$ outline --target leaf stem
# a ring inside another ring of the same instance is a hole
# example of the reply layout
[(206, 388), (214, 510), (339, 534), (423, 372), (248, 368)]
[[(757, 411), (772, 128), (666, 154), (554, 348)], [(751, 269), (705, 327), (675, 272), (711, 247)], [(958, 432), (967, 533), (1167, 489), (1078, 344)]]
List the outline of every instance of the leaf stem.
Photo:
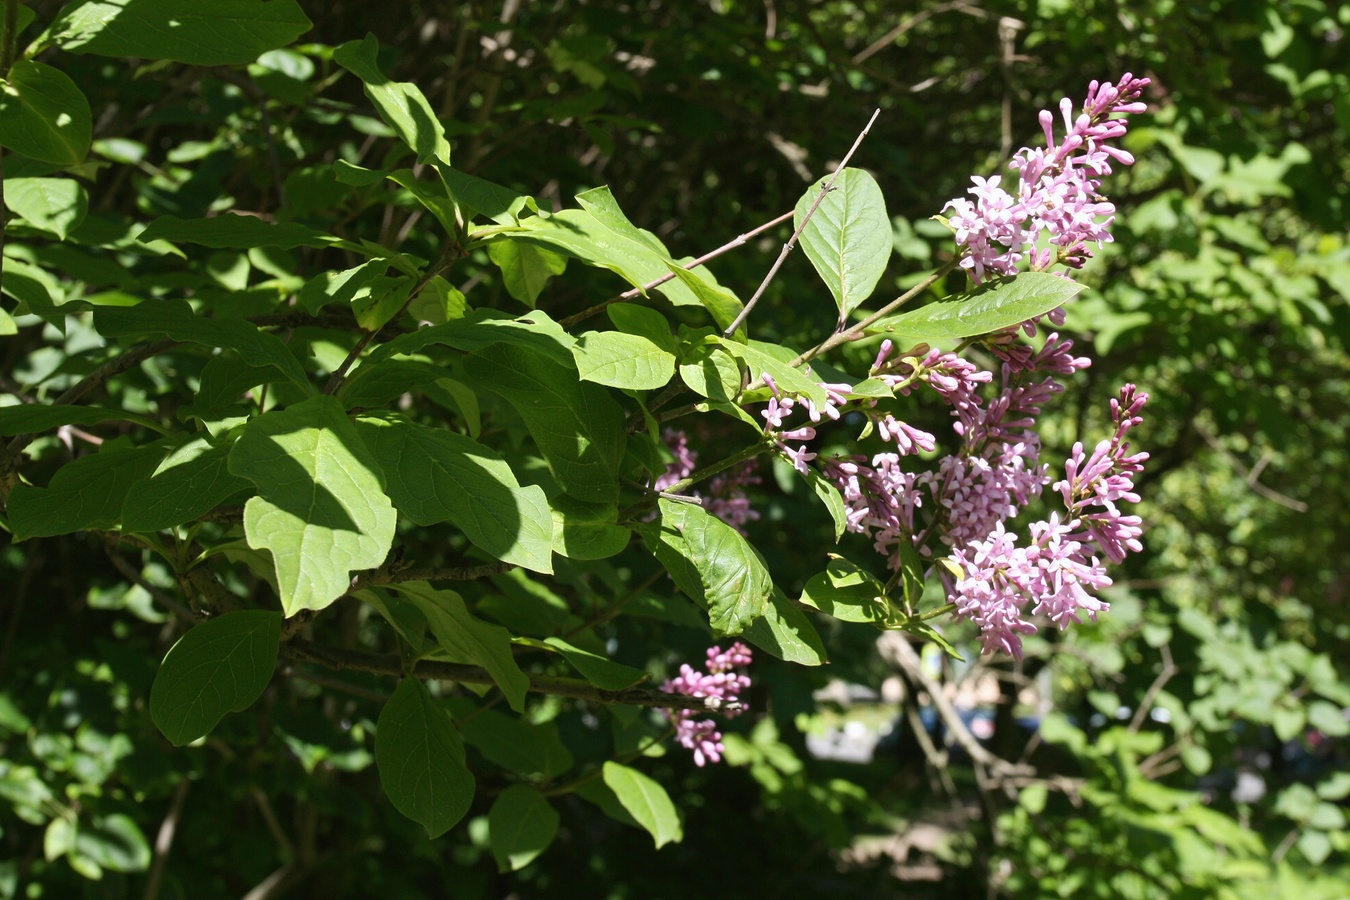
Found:
[(807, 225), (828, 193), (833, 190), (834, 184), (882, 111), (878, 108), (858, 135), (853, 145), (841, 160), (828, 180), (823, 184), (819, 193), (812, 205), (803, 216), (795, 231), (780, 252), (779, 256), (751, 298), (730, 325), (723, 332), (724, 337), (730, 338), (744, 322), (796, 244)]
[(3, 39), (0, 43), (0, 78), (7, 77), (17, 56), (17, 49), (18, 13), (22, 0), (5, 0), (3, 31)]
[(788, 364), (797, 367), (842, 344), (860, 337), (866, 329), (926, 290), (948, 274), (959, 264), (959, 258), (953, 258), (902, 295), (847, 329), (837, 332), (813, 348), (799, 355)]

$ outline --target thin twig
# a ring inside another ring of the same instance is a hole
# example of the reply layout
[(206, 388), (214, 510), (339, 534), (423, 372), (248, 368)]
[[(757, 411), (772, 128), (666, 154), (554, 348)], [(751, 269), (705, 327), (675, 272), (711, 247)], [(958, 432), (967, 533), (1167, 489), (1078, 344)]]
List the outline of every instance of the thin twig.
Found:
[[(337, 369), (332, 374), (323, 391), (324, 395), (334, 395), (342, 385), (350, 368), (374, 339), (384, 328), (383, 327), (370, 331), (364, 331), (354, 347)], [(447, 252), (428, 268), (409, 292), (408, 297), (400, 308), (388, 321), (386, 325), (397, 321), (431, 280), (449, 269), (462, 253), (454, 254)]]
[(1271, 501), (1297, 512), (1307, 512), (1308, 507), (1306, 503), (1287, 496), (1259, 482), (1259, 476), (1269, 462), (1264, 456), (1257, 467), (1249, 470), (1225, 447), (1216, 435), (1198, 423), (1191, 423), (1195, 429), (1211, 448), (1221, 455), (1224, 459), (1239, 475), (1251, 490)]
[(1159, 694), (1169, 680), (1177, 674), (1179, 670), (1175, 664), (1168, 644), (1164, 644), (1159, 648), (1163, 661), (1163, 665), (1158, 675), (1148, 689), (1133, 717), (1128, 728), (1129, 732), (1137, 732), (1142, 726)]
[[(670, 272), (645, 284), (639, 288), (634, 288), (617, 295), (578, 313), (559, 320), (559, 324), (564, 328), (569, 328), (603, 311), (611, 305), (634, 299), (676, 278), (676, 272)], [(792, 218), (795, 212), (787, 212), (737, 237), (702, 256), (681, 265), (684, 270), (692, 270), (702, 266), (719, 256), (746, 243), (763, 232)]]
[(801, 354), (788, 364), (797, 367), (838, 346), (862, 335), (867, 328), (928, 289), (959, 265), (959, 258), (954, 258), (900, 296), (854, 325), (845, 330), (837, 332), (815, 347)]
[(137, 571), (118, 554), (114, 542), (108, 540), (105, 544), (105, 551), (109, 559), (120, 574), (130, 582), (146, 591), (154, 599), (168, 610), (174, 613), (187, 622), (194, 623), (198, 621), (198, 617), (187, 607), (177, 601), (162, 590), (146, 581), (141, 574)]
[(165, 867), (171, 850), (184, 803), (191, 781), (187, 778), (181, 778), (170, 801), (170, 807), (157, 833), (154, 848), (154, 859), (148, 873), (143, 900), (157, 900), (162, 884)]
[(515, 564), (499, 561), (475, 566), (453, 567), (444, 567), (425, 569), (401, 569), (393, 567), (357, 574), (348, 593), (370, 587), (414, 581), (468, 581), (508, 572), (519, 567)]
[[(144, 361), (179, 345), (178, 341), (166, 340), (124, 353), (103, 364), (51, 402), (52, 406), (73, 404), (111, 378), (128, 370)], [(16, 459), (18, 454), (35, 438), (36, 434), (16, 435), (4, 450), (10, 459)]]
[(882, 111), (878, 108), (858, 135), (853, 145), (841, 160), (828, 180), (823, 184), (819, 193), (812, 205), (804, 215), (790, 239), (783, 247), (777, 259), (751, 298), (729, 326), (724, 331), (724, 337), (731, 337), (746, 319), (796, 244), (810, 220), (834, 185), (836, 181)]
[[(566, 697), (595, 703), (724, 712), (741, 708), (740, 704), (724, 704), (716, 698), (703, 698), (638, 687), (615, 690), (604, 690), (582, 679), (536, 674), (528, 674), (530, 692)], [(281, 655), (294, 661), (308, 663), (339, 671), (350, 670), (395, 677), (404, 676), (402, 660), (396, 655), (334, 648), (300, 640), (294, 640), (282, 646)], [(412, 674), (416, 677), (465, 684), (494, 685), (495, 681), (485, 669), (468, 665), (422, 660), (413, 667)]]

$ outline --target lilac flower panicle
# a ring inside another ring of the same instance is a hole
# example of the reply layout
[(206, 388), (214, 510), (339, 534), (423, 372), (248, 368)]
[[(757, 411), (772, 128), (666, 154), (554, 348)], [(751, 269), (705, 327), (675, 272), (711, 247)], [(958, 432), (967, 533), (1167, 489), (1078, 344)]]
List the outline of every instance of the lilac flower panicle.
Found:
[[(1002, 186), (1002, 175), (989, 178), (974, 176), (968, 193), (975, 199), (955, 198), (944, 207), (962, 255), (961, 264), (977, 284), (990, 275), (1015, 276), (1020, 262), (1027, 259), (1032, 270), (1045, 270), (1057, 262), (1071, 268), (1080, 268), (1091, 255), (1085, 245), (1110, 242), (1115, 206), (1098, 194), (1102, 179), (1112, 173), (1112, 162), (1130, 166), (1134, 157), (1112, 144), (1125, 135), (1128, 126), (1120, 116), (1144, 111), (1146, 105), (1138, 99), (1150, 80), (1126, 74), (1115, 84), (1091, 82), (1081, 113), (1075, 117), (1068, 97), (1058, 103), (1065, 137), (1057, 143), (1054, 133), (1055, 115), (1043, 109), (1038, 116), (1046, 141), (1046, 148), (1020, 148), (1008, 165), (1018, 180), (1012, 193)], [(1037, 241), (1044, 234), (1050, 246), (1037, 250)]]
[[(692, 495), (700, 500), (709, 512), (743, 534), (745, 523), (761, 518), (759, 512), (753, 509), (745, 487), (760, 483), (760, 478), (755, 474), (757, 466), (753, 459), (745, 463), (710, 479), (705, 492), (694, 491)], [(675, 459), (653, 485), (655, 490), (663, 491), (692, 474), (697, 466), (698, 453), (688, 448), (688, 435), (684, 432), (674, 428), (663, 431), (663, 440)]]
[[(661, 691), (706, 699), (706, 708), (717, 710), (728, 719), (741, 713), (740, 694), (751, 686), (751, 679), (743, 672), (735, 671), (749, 666), (753, 658), (750, 649), (740, 642), (736, 642), (726, 652), (717, 647), (710, 647), (707, 652), (706, 673), (694, 669), (687, 664), (682, 664), (678, 675), (662, 684)], [(699, 712), (691, 709), (673, 710), (665, 709), (664, 713), (674, 726), (677, 740), (693, 753), (695, 764), (701, 767), (708, 762), (720, 762), (724, 750), (721, 734), (712, 720), (696, 718)]]

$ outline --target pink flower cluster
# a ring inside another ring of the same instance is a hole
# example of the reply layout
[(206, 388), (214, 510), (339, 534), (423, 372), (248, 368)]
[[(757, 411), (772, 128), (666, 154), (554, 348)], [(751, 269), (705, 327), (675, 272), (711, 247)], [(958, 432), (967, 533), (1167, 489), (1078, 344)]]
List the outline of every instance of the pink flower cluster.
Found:
[[(1071, 100), (1063, 98), (1058, 106), (1066, 128), (1064, 138), (1056, 144), (1053, 128), (1054, 114), (1043, 109), (1038, 117), (1046, 138), (1046, 148), (1020, 148), (1008, 166), (1019, 177), (1015, 196), (1001, 187), (1001, 177), (972, 177), (974, 201), (957, 197), (943, 208), (953, 212), (948, 221), (964, 254), (960, 263), (978, 284), (989, 271), (997, 275), (1015, 275), (1020, 261), (1028, 258), (1032, 270), (1045, 270), (1056, 262), (1079, 269), (1090, 255), (1085, 244), (1109, 242), (1115, 206), (1097, 194), (1102, 179), (1111, 173), (1112, 159), (1128, 166), (1134, 157), (1110, 143), (1124, 136), (1127, 127), (1124, 119), (1112, 117), (1145, 111), (1146, 105), (1138, 99), (1150, 79), (1125, 74), (1116, 85), (1091, 82), (1081, 113), (1075, 119)], [(1037, 250), (1036, 243), (1044, 234), (1050, 246)]]
[[(745, 490), (747, 486), (760, 483), (760, 478), (755, 474), (756, 462), (751, 460), (740, 466), (710, 478), (705, 492), (694, 491), (692, 495), (700, 500), (709, 512), (743, 534), (746, 522), (759, 519), (760, 513), (753, 509)], [(698, 454), (688, 447), (688, 435), (679, 429), (666, 429), (663, 433), (663, 440), (676, 458), (654, 484), (654, 490), (663, 491), (692, 474), (696, 469)]]
[[(741, 692), (749, 688), (751, 683), (749, 676), (734, 670), (748, 666), (752, 661), (751, 649), (736, 641), (726, 652), (717, 647), (710, 647), (707, 652), (707, 673), (696, 670), (686, 664), (682, 665), (678, 676), (661, 685), (662, 691), (706, 699), (707, 709), (716, 709), (729, 719), (744, 711), (739, 699)], [(702, 767), (708, 762), (720, 762), (724, 749), (721, 734), (712, 720), (696, 718), (697, 711), (688, 709), (678, 710), (662, 710), (675, 727), (676, 737), (683, 746), (692, 751), (696, 765)]]
[[(1020, 343), (1012, 332), (992, 336), (985, 346), (1002, 361), (999, 393), (986, 403), (980, 392), (994, 377), (952, 354), (924, 348), (896, 357), (889, 341), (884, 342), (870, 373), (902, 396), (925, 384), (951, 408), (960, 451), (943, 456), (932, 471), (905, 471), (901, 460), (916, 448), (898, 439), (898, 453), (822, 460), (823, 474), (839, 488), (846, 504), (848, 530), (869, 535), (894, 570), (899, 567), (901, 542), (910, 541), (926, 556), (933, 536), (951, 549), (951, 556), (966, 577), (956, 580), (942, 570), (944, 585), (958, 615), (975, 621), (981, 628), (984, 648), (1021, 655), (1021, 636), (1037, 631), (1022, 613), (1032, 603), (1031, 615), (1046, 615), (1062, 628), (1085, 612), (1091, 617), (1107, 606), (1088, 592), (1111, 585), (1096, 553), (1115, 563), (1140, 547), (1140, 518), (1121, 514), (1117, 501), (1137, 502), (1131, 477), (1140, 471), (1147, 454), (1126, 455), (1125, 433), (1140, 422), (1139, 412), (1147, 398), (1129, 385), (1112, 407), (1117, 433), (1086, 458), (1080, 443), (1066, 465), (1067, 478), (1053, 486), (1064, 499), (1066, 514), (1030, 526), (1032, 545), (1021, 549), (1004, 525), (1051, 483), (1034, 426), (1043, 404), (1063, 388), (1053, 376), (1068, 375), (1091, 364), (1089, 359), (1073, 355), (1073, 342), (1051, 333), (1039, 351)], [(917, 520), (927, 497), (934, 509), (921, 525)]]
[(1128, 454), (1127, 432), (1142, 421), (1139, 413), (1149, 397), (1130, 384), (1123, 387), (1119, 400), (1112, 399), (1115, 436), (1098, 444), (1091, 457), (1085, 458), (1083, 444), (1076, 444), (1066, 465), (1066, 478), (1053, 486), (1065, 502), (1068, 515), (1062, 522), (1057, 514), (1030, 526), (1031, 543), (1021, 548), (1000, 521), (986, 538), (955, 548), (952, 556), (964, 575), (957, 581), (944, 572), (942, 576), (959, 614), (976, 622), (981, 628), (985, 652), (997, 649), (1021, 657), (1021, 636), (1037, 631), (1022, 613), (1032, 603), (1031, 615), (1045, 615), (1062, 629), (1085, 613), (1092, 619), (1108, 605), (1090, 594), (1112, 584), (1098, 553), (1115, 563), (1140, 550), (1141, 519), (1120, 513), (1116, 501), (1138, 502), (1132, 477), (1141, 471), (1148, 453)]

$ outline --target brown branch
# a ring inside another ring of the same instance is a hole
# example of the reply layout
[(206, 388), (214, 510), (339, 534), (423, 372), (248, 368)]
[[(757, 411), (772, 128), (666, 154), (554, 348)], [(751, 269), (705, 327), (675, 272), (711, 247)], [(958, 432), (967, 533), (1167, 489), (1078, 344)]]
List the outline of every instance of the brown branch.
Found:
[(154, 859), (149, 871), (143, 896), (144, 900), (158, 900), (168, 857), (171, 850), (187, 792), (191, 783), (191, 779), (183, 778), (179, 782), (171, 799), (169, 810), (162, 822), (156, 837), (154, 848)]
[(1168, 644), (1164, 644), (1159, 648), (1163, 661), (1163, 665), (1158, 675), (1148, 689), (1133, 717), (1128, 728), (1129, 732), (1137, 732), (1142, 726), (1157, 697), (1168, 681), (1178, 673), (1179, 669), (1175, 664)]
[[(529, 691), (597, 703), (631, 705), (659, 708), (725, 712), (742, 708), (740, 704), (724, 704), (717, 698), (702, 698), (670, 693), (650, 688), (632, 687), (620, 690), (605, 690), (581, 679), (529, 673)], [(401, 659), (396, 655), (334, 648), (300, 640), (293, 640), (282, 647), (281, 654), (292, 661), (308, 663), (339, 671), (358, 671), (394, 677), (405, 675)], [(411, 672), (414, 677), (464, 684), (495, 685), (493, 678), (485, 669), (468, 665), (424, 660), (415, 664)]]

